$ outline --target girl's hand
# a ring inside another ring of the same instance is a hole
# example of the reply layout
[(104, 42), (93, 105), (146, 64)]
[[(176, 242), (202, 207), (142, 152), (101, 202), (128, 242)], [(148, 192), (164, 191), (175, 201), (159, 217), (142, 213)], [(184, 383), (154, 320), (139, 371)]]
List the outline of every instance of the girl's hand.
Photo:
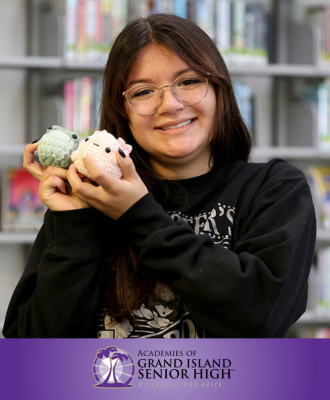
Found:
[(90, 205), (83, 201), (73, 194), (71, 188), (67, 182), (67, 175), (68, 171), (64, 169), (51, 166), (44, 169), (39, 163), (35, 161), (34, 154), (38, 147), (38, 143), (26, 145), (23, 156), (23, 167), (33, 176), (40, 181), (38, 192), (39, 197), (44, 204), (50, 209), (54, 211), (64, 211), (90, 207)]
[(123, 174), (121, 179), (115, 178), (101, 168), (93, 158), (87, 154), (83, 164), (91, 176), (92, 181), (94, 181), (100, 186), (95, 186), (90, 183), (82, 181), (78, 176), (76, 167), (73, 164), (69, 169), (67, 176), (74, 194), (83, 201), (88, 203), (92, 206), (111, 218), (115, 220), (119, 218), (132, 206), (145, 195), (149, 192), (136, 171), (132, 160), (129, 156), (124, 158), (117, 152), (117, 161), (122, 170)]
[(38, 147), (38, 142), (36, 143), (32, 143), (27, 145), (24, 150), (23, 157), (23, 167), (35, 178), (40, 181), (43, 175), (44, 170), (39, 163), (35, 161), (34, 154)]

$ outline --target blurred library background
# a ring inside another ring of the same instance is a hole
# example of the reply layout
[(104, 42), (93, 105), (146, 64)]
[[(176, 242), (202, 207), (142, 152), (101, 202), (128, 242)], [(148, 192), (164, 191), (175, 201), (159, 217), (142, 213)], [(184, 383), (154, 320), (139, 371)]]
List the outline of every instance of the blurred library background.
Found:
[(309, 286), (308, 310), (287, 334), (290, 338), (330, 338), (330, 0), (119, 0), (1, 0), (0, 5), (0, 166), (1, 171), (0, 288), (0, 328), (2, 328), (8, 303), (22, 272), (31, 246), (42, 223), (44, 208), (37, 196), (37, 183), (21, 168), (24, 145), (41, 137), (50, 125), (60, 125), (86, 136), (98, 128), (98, 111), (101, 92), (102, 74), (111, 44), (116, 35), (130, 19), (156, 12), (171, 12), (196, 22), (215, 42), (223, 56), (230, 71), (240, 109), (254, 141), (252, 161), (261, 162), (280, 157), (301, 168), (309, 179), (317, 212), (318, 224), (317, 245)]

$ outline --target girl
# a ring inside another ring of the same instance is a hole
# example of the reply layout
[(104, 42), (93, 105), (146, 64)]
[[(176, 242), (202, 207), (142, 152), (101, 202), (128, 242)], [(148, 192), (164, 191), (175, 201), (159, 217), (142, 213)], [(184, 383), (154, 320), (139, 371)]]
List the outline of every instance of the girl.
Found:
[[(10, 303), (3, 332), (5, 337), (159, 337), (163, 338), (198, 337), (284, 337), (290, 327), (306, 310), (307, 284), (315, 243), (315, 216), (309, 188), (302, 172), (282, 160), (273, 160), (265, 164), (248, 163), (252, 140), (237, 107), (229, 74), (222, 58), (212, 40), (193, 23), (170, 14), (154, 14), (147, 18), (130, 22), (114, 42), (105, 70), (100, 129), (104, 129), (134, 146), (130, 158), (119, 152), (116, 158), (124, 173), (121, 181), (103, 172), (91, 155), (83, 154), (84, 164), (96, 184), (80, 178), (74, 165), (68, 171), (52, 167), (43, 170), (33, 157), (38, 143), (27, 145), (24, 154), (24, 166), (40, 183), (39, 195), (48, 208), (43, 225), (34, 244), (25, 270)], [(67, 192), (65, 180), (71, 185)]]

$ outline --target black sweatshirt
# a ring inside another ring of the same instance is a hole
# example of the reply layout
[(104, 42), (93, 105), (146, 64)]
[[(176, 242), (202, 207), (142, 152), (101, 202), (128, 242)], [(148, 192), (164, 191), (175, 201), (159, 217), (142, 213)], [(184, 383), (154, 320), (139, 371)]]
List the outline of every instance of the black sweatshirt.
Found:
[[(157, 193), (158, 203), (150, 192), (128, 210), (117, 222), (92, 209), (57, 212), (46, 211), (44, 223), (34, 244), (23, 275), (14, 292), (8, 309), (3, 332), (5, 337), (232, 337), (284, 337), (288, 329), (305, 312), (307, 297), (307, 282), (314, 251), (316, 229), (315, 216), (309, 187), (302, 172), (282, 160), (274, 160), (266, 164), (237, 162), (221, 165), (199, 177), (178, 181), (173, 194), (166, 199)], [(108, 252), (114, 237), (120, 232), (137, 248), (142, 265), (158, 272), (163, 285), (161, 290), (156, 289), (135, 313), (135, 322), (123, 321), (120, 326), (108, 316), (103, 317), (102, 329), (98, 324), (103, 302), (102, 285), (103, 269), (101, 259), (106, 248)], [(161, 292), (169, 294), (166, 301), (159, 298)], [(183, 328), (189, 326), (188, 333)]]

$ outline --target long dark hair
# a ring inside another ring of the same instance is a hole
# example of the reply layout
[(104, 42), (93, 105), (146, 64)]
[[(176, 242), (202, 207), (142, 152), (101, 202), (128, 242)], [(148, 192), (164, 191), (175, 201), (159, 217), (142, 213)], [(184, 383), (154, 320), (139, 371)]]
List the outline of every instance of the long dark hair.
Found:
[[(156, 43), (167, 47), (181, 58), (192, 69), (212, 82), (216, 95), (217, 109), (211, 133), (212, 137), (210, 144), (212, 158), (215, 165), (221, 163), (239, 160), (247, 161), (251, 150), (251, 136), (241, 116), (235, 97), (233, 88), (228, 70), (215, 44), (205, 32), (192, 22), (174, 15), (165, 13), (160, 13), (131, 21), (118, 36), (113, 44), (104, 73), (101, 109), (100, 129), (105, 129), (117, 137), (122, 137), (125, 141), (133, 146), (132, 159), (141, 178), (152, 193), (162, 181), (155, 171), (150, 166), (146, 152), (136, 142), (130, 130), (123, 95), (128, 75), (141, 50), (151, 43)], [(136, 253), (131, 247), (128, 251), (127, 246), (117, 246), (116, 251), (107, 262), (111, 287), (106, 290), (108, 299), (108, 311), (113, 317), (118, 318), (128, 314), (132, 309), (137, 308), (150, 289), (155, 278), (148, 269), (141, 274)], [(128, 280), (130, 288), (123, 293), (123, 287), (127, 287)]]

